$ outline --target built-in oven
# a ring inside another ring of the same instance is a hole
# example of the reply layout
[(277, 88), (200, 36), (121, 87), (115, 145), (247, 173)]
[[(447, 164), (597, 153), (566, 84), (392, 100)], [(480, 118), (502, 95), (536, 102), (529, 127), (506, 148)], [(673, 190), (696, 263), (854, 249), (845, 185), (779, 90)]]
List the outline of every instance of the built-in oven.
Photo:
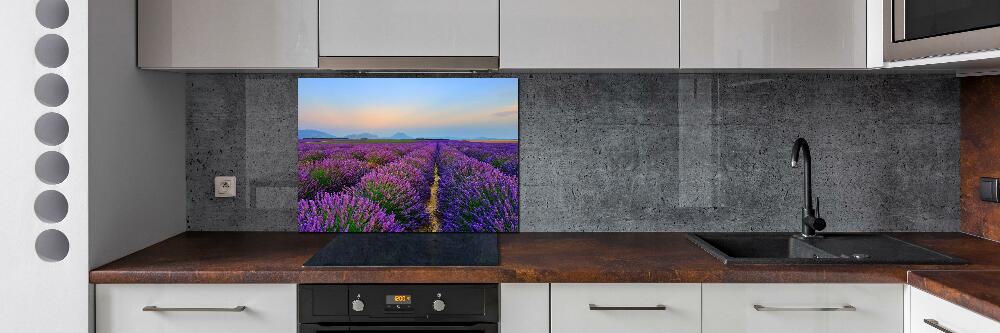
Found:
[(487, 284), (442, 285), (436, 284), (380, 285), (315, 284), (298, 285), (298, 316), (300, 333), (340, 332), (363, 332), (376, 333), (409, 332), (490, 333), (498, 333), (499, 311), (499, 298), (497, 284)]
[(1000, 0), (884, 0), (884, 22), (885, 60), (890, 61), (898, 61), (965, 53), (1000, 49)]

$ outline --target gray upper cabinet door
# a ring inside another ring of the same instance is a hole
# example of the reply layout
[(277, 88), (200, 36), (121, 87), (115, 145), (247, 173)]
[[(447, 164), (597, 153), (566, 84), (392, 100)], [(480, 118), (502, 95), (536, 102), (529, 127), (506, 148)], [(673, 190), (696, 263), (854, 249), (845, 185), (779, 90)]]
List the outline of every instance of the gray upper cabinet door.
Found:
[(320, 30), (319, 35), (320, 55), (326, 57), (364, 57), (369, 56), (392, 57), (497, 57), (499, 53), (499, 0), (320, 0)]
[(681, 68), (866, 68), (866, 0), (681, 0)]
[(138, 0), (138, 49), (139, 67), (147, 68), (316, 68), (318, 64), (317, 40), (318, 26), (317, 0)]
[(679, 5), (677, 0), (503, 0), (501, 8), (501, 69), (669, 69), (678, 67), (679, 25)]

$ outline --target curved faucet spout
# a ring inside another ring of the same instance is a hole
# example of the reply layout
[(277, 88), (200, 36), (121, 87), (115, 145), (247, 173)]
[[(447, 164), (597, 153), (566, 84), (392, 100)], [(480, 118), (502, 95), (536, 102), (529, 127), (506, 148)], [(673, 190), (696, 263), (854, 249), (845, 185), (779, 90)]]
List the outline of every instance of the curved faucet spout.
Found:
[(802, 157), (805, 168), (803, 175), (803, 195), (804, 201), (803, 210), (804, 216), (808, 215), (811, 210), (812, 212), (812, 193), (811, 170), (811, 157), (809, 145), (804, 138), (797, 138), (793, 144), (792, 157), (792, 168), (798, 168), (800, 164), (799, 162), (800, 152), (802, 152)]
[[(797, 168), (804, 163), (803, 180), (803, 196), (802, 219), (802, 235), (805, 237), (814, 237), (817, 230), (823, 230), (826, 226), (825, 220), (817, 217), (812, 202), (811, 157), (809, 146), (807, 142), (804, 138), (797, 138), (793, 145), (791, 164), (793, 168)], [(802, 163), (799, 162), (800, 158), (801, 151)]]
[(800, 164), (798, 163), (800, 151), (802, 151), (804, 156), (805, 162), (807, 166), (811, 163), (811, 156), (809, 146), (807, 142), (804, 138), (799, 138), (794, 141), (792, 152), (791, 164), (793, 168), (797, 168)]

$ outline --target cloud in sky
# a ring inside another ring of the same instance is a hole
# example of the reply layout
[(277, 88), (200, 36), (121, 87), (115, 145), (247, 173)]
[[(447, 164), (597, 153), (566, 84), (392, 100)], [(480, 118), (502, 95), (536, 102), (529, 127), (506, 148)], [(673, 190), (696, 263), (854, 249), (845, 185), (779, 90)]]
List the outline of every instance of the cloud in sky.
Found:
[(516, 105), (512, 107), (514, 108), (509, 108), (504, 110), (493, 113), (494, 116), (497, 117), (503, 118), (508, 117), (517, 117), (517, 107)]
[(414, 137), (452, 137), (469, 138), (486, 137), (508, 139), (517, 139), (517, 79), (507, 78), (299, 78), (299, 129), (321, 130), (336, 135), (346, 135), (355, 133), (368, 132), (386, 136), (400, 131)]

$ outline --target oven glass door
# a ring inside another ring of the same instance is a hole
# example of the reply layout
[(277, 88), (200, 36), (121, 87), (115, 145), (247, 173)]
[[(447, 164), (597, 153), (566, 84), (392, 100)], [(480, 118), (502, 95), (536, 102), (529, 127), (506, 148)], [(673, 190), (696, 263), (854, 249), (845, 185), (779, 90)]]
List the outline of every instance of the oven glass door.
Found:
[(893, 36), (895, 41), (908, 41), (1000, 26), (1000, 0), (893, 0), (894, 31)]
[(300, 333), (352, 332), (379, 333), (392, 333), (403, 332), (412, 333), (416, 332), (427, 333), (498, 333), (497, 325), (493, 324), (481, 323), (483, 324), (463, 325), (444, 325), (440, 326), (434, 325), (384, 325), (362, 326), (325, 326), (305, 324), (300, 325)]

